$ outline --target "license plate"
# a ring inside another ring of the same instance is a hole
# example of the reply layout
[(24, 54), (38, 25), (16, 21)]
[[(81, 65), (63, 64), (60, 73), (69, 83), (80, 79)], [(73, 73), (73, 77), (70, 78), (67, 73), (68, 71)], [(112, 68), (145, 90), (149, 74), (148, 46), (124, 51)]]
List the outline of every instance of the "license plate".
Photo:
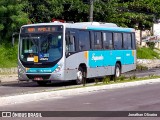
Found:
[(40, 81), (44, 79), (41, 77), (36, 77), (35, 76), (34, 80)]

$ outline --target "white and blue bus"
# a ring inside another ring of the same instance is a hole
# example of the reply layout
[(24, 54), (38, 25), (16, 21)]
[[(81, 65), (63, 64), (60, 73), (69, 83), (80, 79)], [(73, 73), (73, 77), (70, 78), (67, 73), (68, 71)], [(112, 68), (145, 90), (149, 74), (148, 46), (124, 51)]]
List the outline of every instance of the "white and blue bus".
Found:
[(25, 25), (21, 27), (19, 39), (19, 44), (18, 67), (18, 77), (20, 81), (26, 81), (31, 80), (35, 81), (40, 85), (46, 84), (48, 82), (60, 80), (76, 80), (76, 84), (81, 84), (85, 78), (92, 78), (108, 76), (112, 76), (119, 77), (122, 73), (136, 69), (136, 51), (135, 30), (131, 28), (125, 28), (119, 27), (115, 24), (111, 23), (85, 22), (75, 23), (69, 23), (53, 22), (51, 23), (44, 23)]

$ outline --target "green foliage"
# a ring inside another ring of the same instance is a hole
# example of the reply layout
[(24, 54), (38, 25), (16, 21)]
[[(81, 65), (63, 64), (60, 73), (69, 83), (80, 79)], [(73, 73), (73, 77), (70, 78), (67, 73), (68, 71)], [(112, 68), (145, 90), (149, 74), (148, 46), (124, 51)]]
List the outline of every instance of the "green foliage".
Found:
[(102, 81), (104, 84), (108, 84), (110, 81), (110, 77), (104, 77)]
[(137, 78), (135, 74), (129, 77), (130, 80), (135, 80)]
[(24, 10), (27, 14), (28, 12), (29, 18), (30, 19), (32, 23), (50, 22), (53, 19), (51, 18), (56, 18), (61, 15), (61, 14), (63, 10), (62, 1), (60, 0), (27, 0), (26, 5), (25, 3), (25, 7)]
[(95, 78), (94, 80), (96, 85), (98, 84), (99, 80)]
[(0, 57), (0, 68), (4, 68), (15, 67), (17, 66), (17, 59), (18, 49), (18, 45), (17, 44), (13, 47), (10, 46), (12, 45), (5, 43), (7, 44), (0, 45), (0, 54), (1, 52)]
[(122, 81), (126, 79), (126, 76), (125, 75), (121, 75), (118, 79), (117, 77), (118, 80)]
[[(101, 0), (97, 1), (94, 3), (94, 15), (93, 17), (94, 21), (103, 22), (114, 22), (113, 19), (114, 15), (116, 18), (117, 13), (118, 14), (117, 12), (118, 0), (110, 0), (106, 2), (104, 2)], [(116, 21), (115, 23), (117, 23)]]
[[(119, 1), (116, 7), (117, 7), (116, 11), (112, 16), (111, 21), (116, 23), (122, 26), (127, 27), (134, 27), (138, 26), (138, 29), (142, 30), (143, 29), (150, 29), (151, 25), (152, 27), (153, 20), (157, 20), (155, 19), (159, 18), (159, 13), (160, 9), (159, 4), (160, 4), (160, 0), (153, 0), (155, 1), (149, 0), (117, 0)], [(158, 4), (155, 4), (156, 3)]]
[(144, 70), (148, 70), (148, 68), (146, 66), (138, 65), (136, 66), (136, 70), (142, 70), (140, 71)]
[(156, 75), (153, 74), (149, 74), (149, 77), (152, 78)]
[(143, 48), (138, 48), (137, 51), (137, 58), (140, 59), (156, 59), (154, 58), (160, 59), (159, 54), (151, 49), (150, 48), (142, 47)]
[(0, 43), (3, 44), (1, 43), (7, 40), (11, 42), (11, 37), (13, 32), (18, 32), (20, 28), (23, 24), (25, 24), (29, 21), (28, 17), (26, 13), (22, 12), (22, 10), (24, 6), (23, 2), (20, 1), (22, 0), (1, 0), (0, 3), (0, 19), (1, 17), (0, 22)]
[[(0, 3), (0, 42), (7, 41), (5, 40), (11, 41), (11, 37), (13, 32), (19, 32), (20, 27), (25, 24), (32, 22), (33, 23), (45, 22), (49, 22), (54, 18), (59, 19), (63, 19), (67, 21), (72, 21), (76, 22), (85, 21), (85, 22), (89, 20), (89, 9), (90, 5), (89, 4), (85, 4), (80, 0), (1, 0)], [(160, 18), (160, 0), (153, 0), (155, 1), (149, 0), (105, 0), (107, 1), (101, 0), (95, 0), (94, 3), (94, 12), (93, 19), (94, 21), (103, 22), (111, 22), (116, 23), (121, 26), (128, 27), (135, 27), (138, 25), (139, 30), (140, 29), (144, 29), (143, 27), (145, 27), (145, 29), (148, 29), (152, 26), (153, 20), (155, 20)]]
[(73, 0), (75, 1), (71, 0), (64, 0), (60, 3), (62, 3), (63, 10), (60, 16), (58, 17), (65, 20), (66, 21), (80, 22), (84, 22), (88, 21), (89, 17), (89, 5), (85, 4), (82, 4), (84, 3), (80, 0)]
[(153, 42), (148, 42), (146, 43), (148, 47), (152, 50), (155, 48), (155, 43)]

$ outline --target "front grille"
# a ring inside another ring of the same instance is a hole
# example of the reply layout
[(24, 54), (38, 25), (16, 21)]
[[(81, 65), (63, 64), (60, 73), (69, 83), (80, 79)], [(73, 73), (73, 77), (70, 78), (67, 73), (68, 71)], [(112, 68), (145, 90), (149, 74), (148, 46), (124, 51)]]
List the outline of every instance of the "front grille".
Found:
[(44, 80), (48, 80), (49, 79), (51, 75), (49, 74), (41, 75), (33, 74), (35, 75), (29, 74), (28, 73), (27, 77), (32, 80), (34, 80), (35, 77), (42, 77)]

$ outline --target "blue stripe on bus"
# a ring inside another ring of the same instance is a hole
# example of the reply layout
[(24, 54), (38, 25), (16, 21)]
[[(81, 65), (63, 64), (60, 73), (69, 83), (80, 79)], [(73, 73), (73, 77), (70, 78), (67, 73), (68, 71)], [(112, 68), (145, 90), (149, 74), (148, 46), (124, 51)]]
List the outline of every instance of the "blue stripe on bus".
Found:
[(88, 53), (89, 57), (88, 59), (89, 67), (94, 67), (109, 66), (115, 66), (116, 62), (119, 61), (120, 61), (122, 65), (130, 64), (134, 64), (135, 60), (134, 62), (134, 55), (132, 54), (132, 50), (106, 50), (104, 51), (101, 50), (97, 51), (89, 51)]
[(54, 67), (50, 68), (30, 68), (25, 72), (30, 73), (52, 73), (58, 66), (58, 65), (57, 63)]
[(98, 27), (87, 27), (88, 30), (106, 30), (110, 31), (114, 32), (112, 31), (125, 32), (133, 32), (134, 29), (130, 28), (126, 28), (114, 27), (103, 27), (105, 28), (101, 27), (102, 28)]

